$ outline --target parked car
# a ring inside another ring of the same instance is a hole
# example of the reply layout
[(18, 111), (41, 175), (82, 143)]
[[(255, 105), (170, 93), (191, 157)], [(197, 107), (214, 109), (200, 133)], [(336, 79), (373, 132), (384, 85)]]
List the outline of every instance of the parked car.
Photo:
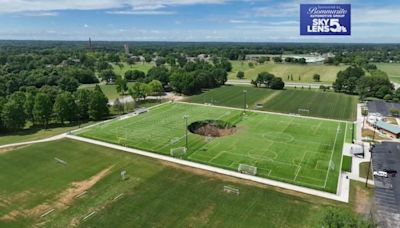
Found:
[(388, 173), (384, 171), (374, 171), (373, 174), (374, 176), (383, 177), (387, 178), (388, 177)]
[(395, 177), (397, 173), (397, 170), (389, 169), (384, 169), (383, 171), (387, 172), (388, 174), (389, 175), (393, 177)]

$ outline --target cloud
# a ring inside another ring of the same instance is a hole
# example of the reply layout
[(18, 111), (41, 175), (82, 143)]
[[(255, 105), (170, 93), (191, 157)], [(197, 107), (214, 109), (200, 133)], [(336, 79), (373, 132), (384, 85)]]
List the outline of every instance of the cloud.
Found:
[(0, 13), (13, 13), (41, 11), (49, 11), (72, 10), (104, 10), (117, 9), (130, 8), (134, 11), (155, 12), (155, 10), (161, 9), (170, 6), (190, 5), (199, 4), (223, 4), (227, 0), (87, 0), (83, 1), (75, 0), (0, 0)]
[(169, 11), (151, 10), (135, 11), (133, 10), (128, 10), (124, 11), (107, 11), (107, 14), (127, 15), (173, 15), (177, 13), (173, 11)]
[(90, 26), (88, 24), (84, 24), (83, 26), (84, 28), (88, 28)]
[(25, 12), (24, 11), (23, 16), (40, 17), (49, 17), (58, 16), (58, 13), (57, 12), (45, 11), (36, 11), (32, 12)]

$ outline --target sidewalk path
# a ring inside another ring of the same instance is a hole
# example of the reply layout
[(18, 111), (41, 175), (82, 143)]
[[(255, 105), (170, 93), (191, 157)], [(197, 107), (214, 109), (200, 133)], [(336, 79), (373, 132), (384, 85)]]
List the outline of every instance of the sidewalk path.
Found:
[(233, 171), (215, 167), (184, 160), (179, 159), (167, 156), (145, 151), (121, 146), (114, 144), (104, 142), (72, 135), (68, 135), (65, 137), (72, 139), (101, 146), (123, 151), (135, 154), (157, 159), (195, 168), (209, 171), (242, 179), (249, 180), (259, 183), (281, 188), (287, 189), (311, 195), (317, 196), (329, 199), (347, 203), (349, 199), (349, 181), (344, 174), (340, 176), (342, 180), (340, 184), (342, 186), (338, 193), (339, 194), (334, 194), (299, 186), (285, 183), (256, 176), (248, 175)]
[(61, 139), (65, 137), (67, 133), (63, 133), (63, 134), (58, 135), (48, 138), (39, 140), (23, 142), (10, 144), (2, 145), (1, 144), (0, 149), (4, 149), (4, 148), (20, 146), (34, 144), (46, 142), (55, 141)]

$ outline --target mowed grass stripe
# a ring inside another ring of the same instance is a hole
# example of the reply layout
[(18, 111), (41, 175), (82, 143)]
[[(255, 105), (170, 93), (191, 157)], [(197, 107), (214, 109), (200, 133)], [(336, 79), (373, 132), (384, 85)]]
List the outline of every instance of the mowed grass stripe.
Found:
[[(237, 129), (236, 133), (232, 135), (213, 139), (209, 142), (205, 137), (190, 133), (188, 134), (189, 149), (185, 159), (237, 171), (238, 164), (243, 163), (256, 166), (263, 171), (258, 174), (261, 176), (330, 192), (336, 192), (338, 170), (328, 170), (330, 156), (333, 150), (333, 162), (339, 167), (345, 124), (340, 122), (263, 113), (248, 113), (248, 116), (241, 118), (241, 111), (218, 107), (208, 107), (185, 103), (169, 103), (153, 109), (148, 113), (127, 119), (113, 121), (108, 124), (81, 132), (81, 136), (105, 141), (118, 144), (122, 134), (125, 138), (124, 145), (153, 152), (169, 155), (171, 149), (185, 146), (185, 128), (184, 115), (189, 115), (189, 123), (201, 120), (218, 119), (236, 123)], [(324, 184), (326, 172), (330, 172), (328, 183), (324, 189)], [(342, 129), (339, 133), (335, 148), (334, 148), (338, 125)], [(297, 173), (298, 178), (294, 179), (299, 166), (303, 168)]]
[[(356, 108), (358, 101), (358, 97), (344, 94), (305, 89), (288, 89), (280, 91), (258, 88), (242, 86), (226, 86), (206, 91), (204, 93), (186, 98), (184, 101), (196, 103), (211, 103), (215, 105), (239, 108), (244, 108), (244, 97), (243, 90), (247, 90), (246, 101), (249, 109), (259, 109), (255, 106), (260, 103), (263, 107), (259, 110), (283, 113), (289, 113), (305, 115), (324, 118), (352, 121), (356, 119)], [(306, 109), (310, 112), (299, 112), (299, 109)]]

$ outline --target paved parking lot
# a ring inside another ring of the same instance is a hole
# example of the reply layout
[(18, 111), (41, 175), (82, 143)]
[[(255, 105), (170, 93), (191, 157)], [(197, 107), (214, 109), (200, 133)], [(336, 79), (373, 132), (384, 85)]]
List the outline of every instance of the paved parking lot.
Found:
[(375, 101), (368, 101), (367, 105), (369, 114), (370, 113), (379, 113), (383, 115), (384, 116), (391, 116), (390, 109), (394, 108), (396, 109), (400, 109), (400, 103), (396, 103), (386, 102), (382, 100), (377, 100)]
[(372, 161), (373, 170), (376, 171), (386, 169), (390, 169), (397, 170), (399, 173), (394, 177), (390, 177), (386, 178), (382, 177), (374, 177), (375, 189), (375, 199), (377, 214), (377, 218), (380, 223), (380, 227), (400, 227), (400, 147), (400, 143), (390, 142), (384, 142), (380, 144), (377, 144), (373, 151), (372, 156)]

